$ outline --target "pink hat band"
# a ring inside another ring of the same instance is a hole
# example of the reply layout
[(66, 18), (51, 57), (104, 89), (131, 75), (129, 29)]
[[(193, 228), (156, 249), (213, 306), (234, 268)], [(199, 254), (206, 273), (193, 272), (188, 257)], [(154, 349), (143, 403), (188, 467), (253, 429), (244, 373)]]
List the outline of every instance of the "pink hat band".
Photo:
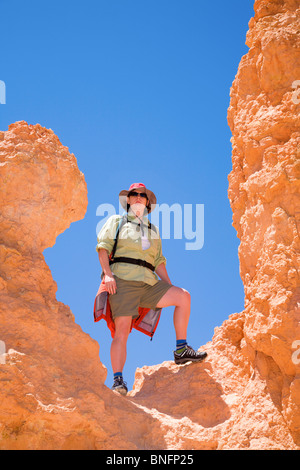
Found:
[(131, 184), (128, 190), (122, 190), (119, 194), (119, 199), (122, 206), (126, 211), (127, 209), (127, 197), (130, 192), (137, 189), (141, 189), (147, 194), (148, 202), (149, 200), (148, 210), (149, 214), (155, 207), (156, 203), (156, 197), (154, 193), (148, 189), (146, 187), (143, 183), (134, 183), (132, 184)]

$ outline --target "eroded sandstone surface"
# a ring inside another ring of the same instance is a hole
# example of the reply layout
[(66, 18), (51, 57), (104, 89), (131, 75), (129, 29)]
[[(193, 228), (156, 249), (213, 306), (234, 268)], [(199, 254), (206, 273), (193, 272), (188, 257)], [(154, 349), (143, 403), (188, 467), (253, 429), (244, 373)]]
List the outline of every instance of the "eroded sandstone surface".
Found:
[[(32, 126), (22, 121), (9, 126), (9, 131), (0, 133), (0, 177), (1, 199), (0, 228), (0, 337), (1, 343), (0, 384), (0, 449), (57, 449), (136, 448), (142, 446), (139, 431), (147, 426), (155, 431), (151, 416), (146, 416), (129, 402), (122, 403), (104, 384), (106, 377), (106, 369), (101, 363), (99, 357), (99, 345), (86, 334), (75, 322), (69, 307), (56, 300), (56, 285), (42, 253), (45, 248), (53, 245), (58, 234), (67, 229), (71, 223), (84, 217), (87, 206), (87, 189), (83, 174), (79, 171), (75, 157), (60, 142), (53, 132), (38, 125)], [(125, 418), (129, 413), (131, 417), (130, 424)]]
[(247, 355), (265, 380), (275, 403), (299, 446), (300, 418), (299, 411), (300, 397), (299, 362), (293, 352), (299, 343), (300, 333), (300, 283), (299, 274), (300, 240), (300, 102), (297, 91), (300, 74), (300, 6), (298, 1), (260, 1), (255, 3), (255, 16), (249, 23), (250, 29), (247, 35), (248, 54), (242, 58), (237, 76), (232, 87), (228, 118), (232, 133), (232, 156), (233, 168), (229, 178), (229, 197), (233, 213), (233, 222), (241, 241), (239, 249), (240, 270), (245, 290), (245, 322), (243, 332)]
[(20, 122), (11, 125), (8, 131), (0, 133), (0, 188), (1, 196), (0, 229), (0, 340), (5, 343), (6, 353), (0, 357), (0, 449), (300, 449), (300, 313), (299, 252), (300, 94), (297, 89), (300, 78), (300, 8), (297, 0), (256, 0), (255, 15), (250, 21), (247, 42), (250, 50), (242, 59), (232, 86), (228, 120), (232, 133), (232, 170), (229, 176), (229, 198), (233, 213), (233, 223), (240, 241), (239, 254), (241, 275), (245, 290), (245, 308), (243, 312), (230, 314), (227, 320), (217, 328), (211, 341), (203, 347), (209, 354), (207, 360), (200, 364), (177, 366), (171, 362), (137, 369), (134, 387), (127, 398), (116, 395), (105, 386), (106, 370), (99, 360), (99, 345), (76, 324), (69, 308), (56, 300), (56, 285), (42, 254), (71, 223), (84, 217), (87, 205), (87, 188), (75, 158), (50, 130)]

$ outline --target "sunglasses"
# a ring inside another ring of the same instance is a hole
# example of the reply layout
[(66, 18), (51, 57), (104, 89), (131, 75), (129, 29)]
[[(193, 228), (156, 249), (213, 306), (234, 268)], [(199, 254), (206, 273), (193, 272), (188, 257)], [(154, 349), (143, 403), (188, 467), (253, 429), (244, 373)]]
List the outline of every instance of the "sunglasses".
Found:
[(141, 193), (134, 191), (133, 191), (129, 193), (128, 196), (128, 197), (132, 196), (134, 197), (141, 196), (139, 197), (143, 198), (147, 199), (147, 194), (145, 193)]

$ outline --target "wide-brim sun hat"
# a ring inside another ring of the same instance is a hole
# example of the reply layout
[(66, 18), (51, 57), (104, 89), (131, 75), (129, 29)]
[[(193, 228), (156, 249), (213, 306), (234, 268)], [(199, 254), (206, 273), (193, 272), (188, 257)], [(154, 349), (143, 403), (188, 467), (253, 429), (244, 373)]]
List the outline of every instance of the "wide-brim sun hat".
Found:
[(121, 204), (123, 208), (127, 211), (127, 197), (129, 193), (137, 189), (142, 189), (142, 192), (146, 192), (149, 203), (148, 208), (148, 213), (149, 213), (154, 210), (154, 209), (156, 205), (156, 197), (154, 193), (150, 190), (142, 183), (132, 183), (128, 190), (122, 190), (119, 194), (119, 199)]

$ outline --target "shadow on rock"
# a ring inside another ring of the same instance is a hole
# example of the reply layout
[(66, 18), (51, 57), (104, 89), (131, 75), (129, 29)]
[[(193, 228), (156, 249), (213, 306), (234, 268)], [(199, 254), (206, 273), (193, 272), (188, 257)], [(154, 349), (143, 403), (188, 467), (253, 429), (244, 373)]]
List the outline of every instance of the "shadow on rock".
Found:
[(211, 373), (211, 366), (209, 363), (195, 364), (189, 364), (182, 366), (175, 366), (165, 362), (150, 375), (146, 376), (139, 390), (132, 392), (131, 400), (136, 403), (156, 410), (177, 419), (181, 419), (187, 417), (194, 422), (206, 428), (215, 426), (222, 423), (230, 418), (230, 409), (222, 397), (223, 391), (221, 385), (214, 380)]

